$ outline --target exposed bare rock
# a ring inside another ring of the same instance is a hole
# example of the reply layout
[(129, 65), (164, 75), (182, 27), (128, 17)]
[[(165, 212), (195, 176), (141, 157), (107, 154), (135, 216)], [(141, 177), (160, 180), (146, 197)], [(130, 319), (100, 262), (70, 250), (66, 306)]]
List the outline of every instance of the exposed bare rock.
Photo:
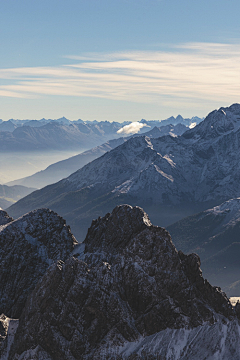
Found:
[[(171, 338), (178, 329), (181, 338), (181, 329), (188, 332), (186, 342), (191, 339), (192, 330), (206, 326), (210, 329), (221, 319), (228, 322), (234, 315), (234, 311), (227, 297), (219, 288), (213, 287), (202, 277), (199, 258), (196, 254), (186, 255), (177, 251), (171, 240), (169, 233), (164, 229), (152, 225), (146, 213), (140, 208), (123, 205), (114, 209), (112, 213), (93, 221), (84, 244), (80, 245), (74, 256), (65, 261), (59, 261), (51, 265), (29, 297), (21, 316), (14, 343), (11, 349), (10, 359), (30, 359), (30, 350), (39, 349), (47, 354), (46, 359), (60, 360), (95, 359), (150, 359), (152, 351), (149, 342), (145, 352), (136, 348), (145, 339), (154, 340), (156, 335), (171, 331)], [(128, 349), (128, 344), (135, 347), (134, 352)], [(163, 358), (172, 359), (165, 354)], [(151, 359), (158, 359), (155, 355)]]
[(0, 228), (0, 312), (10, 317), (17, 318), (20, 316), (28, 295), (33, 290), (41, 276), (43, 276), (49, 266), (54, 262), (60, 259), (66, 260), (69, 256), (73, 248), (76, 241), (69, 228), (61, 217), (52, 211), (47, 209), (40, 209), (31, 212), (14, 221), (5, 214), (4, 219), (12, 221)]
[(8, 215), (8, 213), (4, 210), (0, 208), (0, 226), (3, 225), (4, 225), (13, 221), (14, 219)]

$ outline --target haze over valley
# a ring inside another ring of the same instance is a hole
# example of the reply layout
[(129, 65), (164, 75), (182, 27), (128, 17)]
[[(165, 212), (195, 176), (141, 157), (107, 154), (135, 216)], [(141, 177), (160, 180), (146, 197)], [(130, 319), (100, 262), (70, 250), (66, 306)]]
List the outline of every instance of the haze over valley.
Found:
[[(155, 127), (162, 127), (159, 131), (159, 136), (167, 134), (179, 135), (190, 126), (193, 126), (203, 119), (194, 116), (192, 119), (185, 119), (180, 116), (174, 118), (173, 116), (163, 121), (159, 120), (153, 121), (142, 120), (139, 122), (131, 122), (117, 123), (107, 121), (101, 122), (92, 122), (79, 120), (75, 122), (65, 118), (61, 118), (56, 120), (9, 120), (0, 124), (0, 181), (2, 183), (7, 183), (33, 174), (58, 161), (66, 159), (72, 156), (101, 145), (109, 140), (117, 138), (130, 136), (131, 134), (148, 132)], [(62, 174), (59, 179), (63, 178), (79, 168), (75, 166), (72, 170), (65, 175), (64, 169)], [(14, 124), (14, 128), (5, 126), (1, 131), (1, 124), (9, 123)], [(35, 123), (41, 122), (38, 126)], [(37, 186), (33, 187), (40, 187), (43, 185)], [(55, 181), (59, 180), (56, 177)]]

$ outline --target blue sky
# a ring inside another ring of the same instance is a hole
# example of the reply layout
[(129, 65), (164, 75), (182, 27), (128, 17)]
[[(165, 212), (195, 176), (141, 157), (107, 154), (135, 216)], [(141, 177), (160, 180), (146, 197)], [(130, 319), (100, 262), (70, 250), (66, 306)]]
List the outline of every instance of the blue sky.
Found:
[(222, 106), (227, 106), (234, 102), (240, 102), (240, 28), (239, 24), (240, 2), (235, 0), (226, 1), (150, 0), (87, 0), (83, 1), (41, 0), (0, 1), (0, 33), (1, 45), (0, 68), (0, 118), (6, 120), (10, 118), (33, 119), (66, 117), (73, 120), (78, 118), (116, 121), (148, 119), (161, 119), (181, 113), (185, 117), (197, 115), (204, 116), (213, 109)]

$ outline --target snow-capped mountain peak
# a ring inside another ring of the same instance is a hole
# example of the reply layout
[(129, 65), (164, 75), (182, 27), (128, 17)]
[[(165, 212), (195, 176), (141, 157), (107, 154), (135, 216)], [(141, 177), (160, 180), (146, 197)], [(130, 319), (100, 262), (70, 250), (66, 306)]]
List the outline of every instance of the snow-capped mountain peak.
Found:
[(184, 134), (183, 135), (184, 138), (191, 139), (195, 141), (200, 141), (212, 139), (213, 141), (223, 135), (225, 135), (233, 131), (237, 131), (240, 127), (240, 104), (234, 104), (229, 107), (222, 107), (217, 110), (212, 111), (206, 118), (206, 119), (195, 127), (196, 128), (191, 129)]

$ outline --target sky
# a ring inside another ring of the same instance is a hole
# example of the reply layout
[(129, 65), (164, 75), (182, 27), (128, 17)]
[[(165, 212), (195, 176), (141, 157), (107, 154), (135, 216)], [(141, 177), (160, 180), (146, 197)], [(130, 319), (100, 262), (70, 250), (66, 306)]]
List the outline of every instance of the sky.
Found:
[(203, 0), (199, 1), (189, 0), (33, 0), (0, 0), (0, 118), (7, 120), (11, 118), (25, 119), (58, 118), (64, 116), (71, 120), (87, 120), (132, 121), (162, 119), (180, 114), (184, 117), (205, 116), (214, 109), (240, 101), (240, 27), (239, 22), (240, 4), (239, 0)]

